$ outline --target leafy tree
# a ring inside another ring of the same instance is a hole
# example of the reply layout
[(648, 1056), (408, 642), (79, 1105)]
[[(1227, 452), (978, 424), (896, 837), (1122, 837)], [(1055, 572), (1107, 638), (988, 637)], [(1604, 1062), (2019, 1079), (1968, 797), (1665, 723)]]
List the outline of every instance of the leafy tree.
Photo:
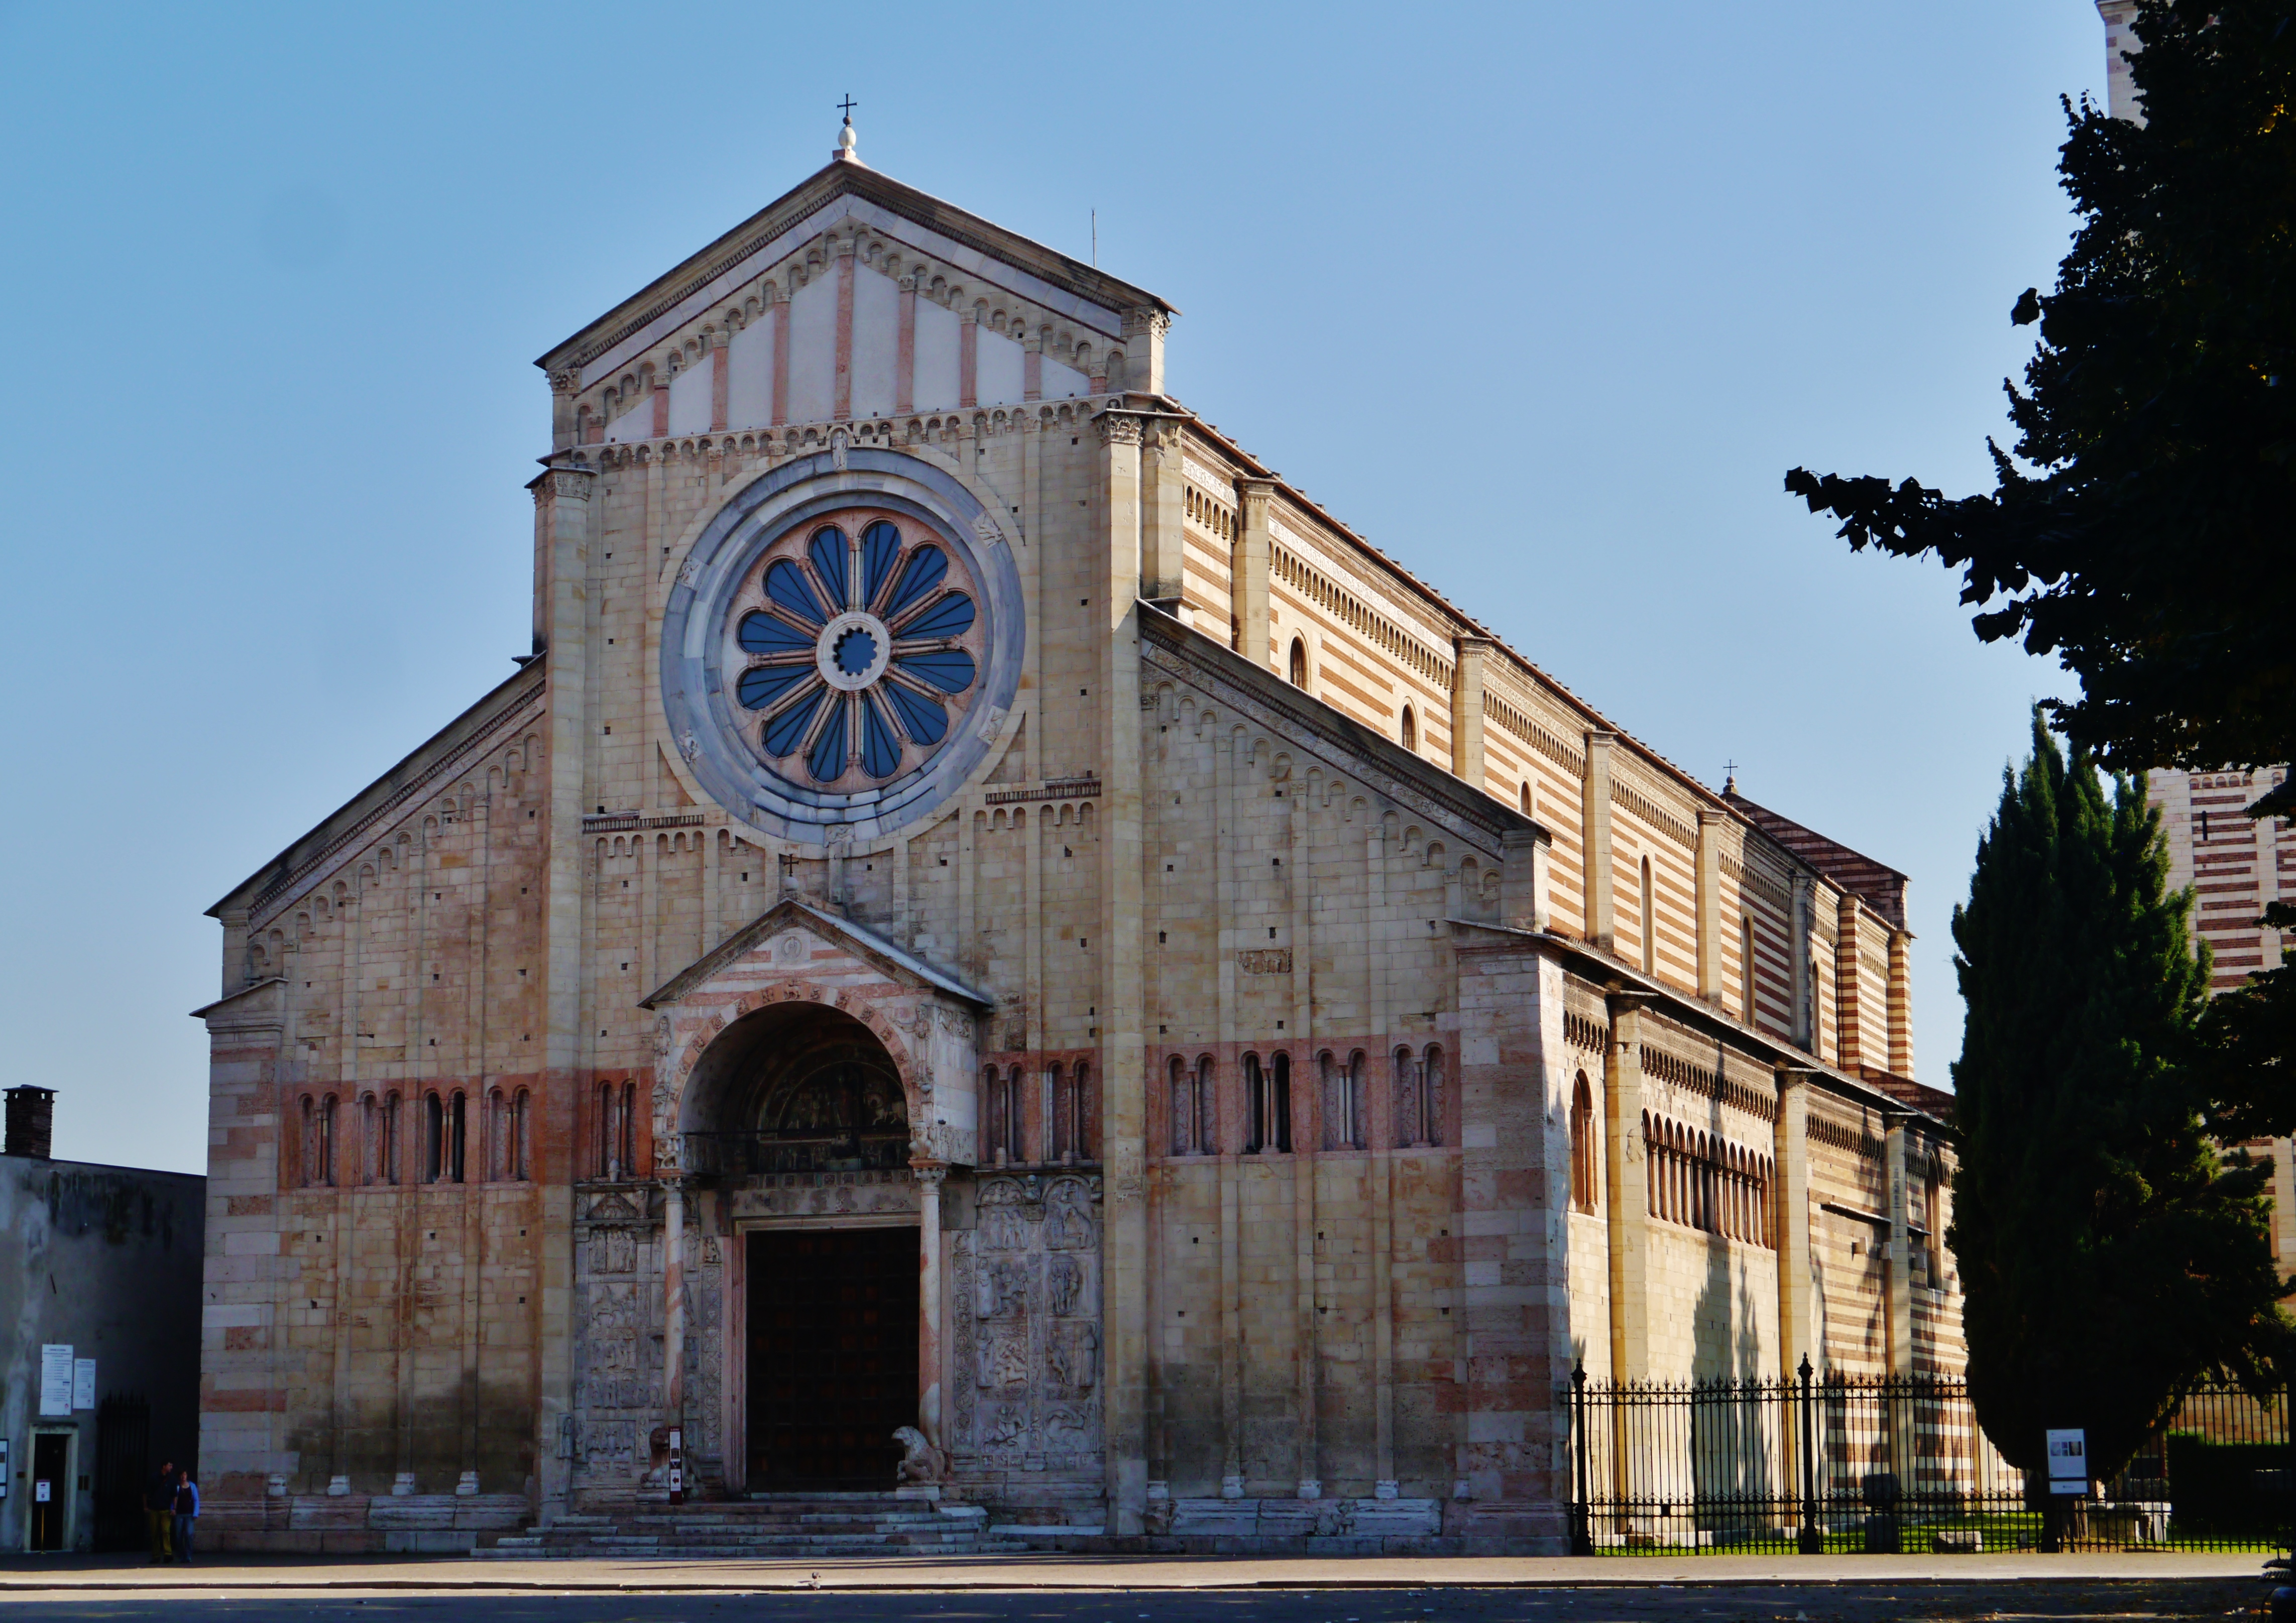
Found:
[(2194, 1062), (2209, 971), (2186, 947), (2187, 893), (2164, 894), (2168, 859), (2158, 814), (2128, 779), (2115, 779), (2109, 800), (2091, 758), (2077, 746), (2068, 761), (2035, 709), (2031, 760), (2005, 778), (2000, 805), (1979, 848), (1969, 901), (1953, 915), (1958, 978), (1967, 1007), (1963, 1055), (1953, 1070), (1962, 1154), (1948, 1240), (1962, 1270), (1972, 1396), (1981, 1424), (2013, 1464), (2042, 1471), (2045, 1428), (2085, 1427), (2095, 1476), (2115, 1473), (2202, 1375), (2216, 1371), (2259, 1384), (2281, 1370), (2291, 1327), (2276, 1301), (2282, 1287), (2267, 1242), (2266, 1168), (2223, 1156), (2205, 1137)]
[[(2021, 638), (2030, 653), (2055, 655), (2081, 679), (2082, 697), (2051, 707), (2064, 734), (2109, 768), (2263, 766), (2296, 759), (2296, 7), (2288, 0), (2141, 0), (2134, 25), (2144, 46), (2129, 59), (2146, 122), (2112, 118), (2085, 100), (2073, 109), (2058, 169), (2081, 222), (2051, 295), (2026, 291), (2011, 320), (2040, 324), (2038, 350), (2011, 397), (2016, 460), (1993, 447), (1997, 489), (1953, 499), (1915, 480), (1789, 472), (1787, 490), (1836, 518), (1849, 544), (1959, 567), (1980, 639)], [(2273, 802), (2296, 811), (2296, 782)]]

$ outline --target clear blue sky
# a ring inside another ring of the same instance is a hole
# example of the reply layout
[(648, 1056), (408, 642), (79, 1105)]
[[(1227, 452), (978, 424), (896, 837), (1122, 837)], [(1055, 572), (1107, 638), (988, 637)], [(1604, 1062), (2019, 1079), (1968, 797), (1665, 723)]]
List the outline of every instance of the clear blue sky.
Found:
[(2087, 0), (1949, 0), (1941, 4), (1152, 6), (35, 5), (0, 0), (0, 297), (11, 343), (0, 424), (12, 450), (0, 518), (10, 614), (0, 652), (0, 840), (11, 855), (0, 935), (0, 1079), (57, 1087), (59, 1155), (203, 1169), (205, 1037), (185, 1012), (217, 993), (219, 940), (206, 906), (503, 676), (528, 643), (531, 459), (547, 447), (548, 394), (531, 358), (824, 162), (849, 89), (869, 163), (1046, 243), (1083, 255), (1096, 208), (1101, 264), (1177, 303), (1168, 387), (1643, 739), (1712, 784), (1734, 758), (1744, 792), (1912, 875), (1918, 1073), (1942, 1086), (1961, 1038), (1948, 921), (2030, 701), (2070, 684), (2054, 665), (1975, 643), (1943, 570), (1852, 556), (1779, 488), (1792, 463), (1978, 488), (2029, 334), (2006, 321), (2018, 291), (2049, 281), (2070, 224), (2053, 173), (2061, 94), (2103, 86), (2102, 25)]

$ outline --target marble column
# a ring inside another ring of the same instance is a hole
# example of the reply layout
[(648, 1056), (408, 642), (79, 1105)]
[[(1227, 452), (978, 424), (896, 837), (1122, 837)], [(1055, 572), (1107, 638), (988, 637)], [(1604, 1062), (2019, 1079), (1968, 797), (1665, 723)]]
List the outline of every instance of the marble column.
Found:
[(684, 1347), (685, 1319), (683, 1262), (685, 1202), (683, 1184), (674, 1180), (666, 1183), (665, 1202), (663, 1285), (664, 1292), (663, 1337), (667, 1423), (682, 1428), (684, 1417)]
[(918, 1427), (933, 1448), (947, 1451), (941, 1434), (943, 1332), (942, 1235), (939, 1193), (947, 1170), (946, 1165), (934, 1163), (912, 1166), (920, 1195), (920, 1297), (918, 1366), (919, 1394)]

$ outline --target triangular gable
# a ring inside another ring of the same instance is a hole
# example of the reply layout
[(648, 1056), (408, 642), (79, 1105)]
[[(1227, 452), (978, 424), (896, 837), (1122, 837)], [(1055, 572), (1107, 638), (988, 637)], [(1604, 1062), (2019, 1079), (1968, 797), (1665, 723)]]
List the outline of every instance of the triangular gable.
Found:
[(847, 919), (823, 910), (798, 897), (785, 898), (638, 1003), (647, 1010), (675, 1004), (791, 923), (800, 923), (837, 942), (892, 978), (953, 996), (984, 1009), (993, 1008), (996, 1000), (874, 931)]
[(1112, 340), (1121, 335), (1123, 312), (1139, 309), (1173, 315), (1175, 307), (1151, 293), (855, 162), (833, 161), (755, 215), (537, 359), (536, 365), (553, 373), (574, 373), (576, 392), (603, 381), (686, 324), (700, 320), (771, 266), (849, 218)]

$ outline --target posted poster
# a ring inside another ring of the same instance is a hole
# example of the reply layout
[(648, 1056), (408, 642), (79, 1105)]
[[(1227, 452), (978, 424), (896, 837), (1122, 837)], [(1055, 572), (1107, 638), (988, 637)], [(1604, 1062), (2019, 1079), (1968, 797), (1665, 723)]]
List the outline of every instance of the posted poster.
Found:
[(72, 1344), (43, 1344), (41, 1350), (39, 1415), (44, 1418), (68, 1417), (72, 1410), (74, 1365)]

